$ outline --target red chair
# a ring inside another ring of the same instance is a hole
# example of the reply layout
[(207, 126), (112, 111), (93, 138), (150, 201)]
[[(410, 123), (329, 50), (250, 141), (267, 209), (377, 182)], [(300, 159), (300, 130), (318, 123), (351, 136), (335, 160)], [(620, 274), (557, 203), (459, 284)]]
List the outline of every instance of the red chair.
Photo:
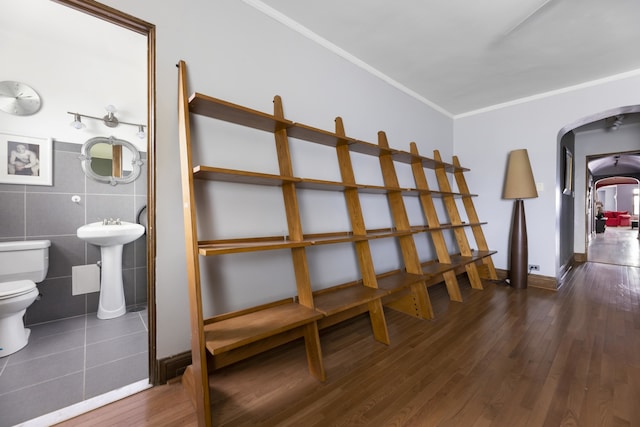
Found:
[(630, 226), (631, 224), (631, 215), (625, 214), (620, 214), (618, 215), (619, 221), (619, 226)]

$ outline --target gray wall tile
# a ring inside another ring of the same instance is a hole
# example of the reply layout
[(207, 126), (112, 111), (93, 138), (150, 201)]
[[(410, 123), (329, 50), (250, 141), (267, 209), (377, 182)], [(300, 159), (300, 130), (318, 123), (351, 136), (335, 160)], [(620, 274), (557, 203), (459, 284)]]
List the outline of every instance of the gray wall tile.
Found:
[(83, 194), (85, 190), (85, 176), (81, 168), (78, 157), (79, 153), (75, 153), (60, 151), (54, 151), (53, 159), (54, 163), (53, 174), (53, 186), (26, 186), (26, 192), (59, 192), (62, 188), (65, 193), (72, 193)]
[(85, 242), (75, 236), (53, 236), (46, 238), (52, 242), (49, 252), (49, 266), (47, 278), (54, 278), (68, 276), (72, 276), (72, 266), (85, 265)]
[(124, 269), (123, 272), (123, 282), (125, 298), (125, 306), (135, 305), (135, 273), (134, 269)]
[(87, 219), (87, 223), (95, 222), (105, 218), (119, 218), (124, 221), (135, 222), (135, 216), (134, 201), (133, 197), (118, 195), (102, 195), (88, 194), (86, 197)]
[(122, 268), (125, 269), (135, 268), (135, 242), (132, 242), (123, 246), (123, 255)]
[(138, 239), (133, 243), (134, 248), (135, 252), (135, 267), (146, 266), (147, 260), (147, 234), (145, 233)]
[(78, 144), (70, 143), (59, 141), (54, 141), (54, 151), (57, 151), (73, 153), (79, 156), (81, 151), (82, 146)]
[(147, 302), (147, 267), (135, 268), (135, 305), (144, 304)]
[(68, 195), (64, 194), (27, 193), (26, 202), (26, 217), (27, 223), (26, 232), (27, 236), (75, 235), (78, 227), (84, 224), (84, 211), (81, 205), (73, 203)]
[(22, 193), (26, 191), (25, 190), (26, 185), (18, 184), (0, 184), (0, 191), (5, 192), (18, 192)]
[(86, 190), (88, 194), (100, 194), (123, 195), (134, 195), (134, 183), (122, 184), (118, 184), (114, 186), (108, 183), (101, 182), (95, 181), (91, 179), (87, 179), (86, 184)]
[(52, 279), (47, 279), (37, 285), (41, 298), (35, 301), (27, 310), (25, 317), (25, 324), (30, 325), (52, 320), (76, 316), (86, 313), (86, 300), (85, 295), (72, 296), (72, 291), (71, 276), (67, 277)]
[(139, 177), (134, 183), (134, 193), (137, 195), (141, 195), (145, 196), (147, 193), (147, 187), (148, 177), (147, 179), (148, 169), (146, 155), (143, 159), (143, 164), (141, 167), (141, 172)]
[(0, 237), (19, 240), (23, 240), (25, 233), (25, 196), (24, 192), (0, 192)]

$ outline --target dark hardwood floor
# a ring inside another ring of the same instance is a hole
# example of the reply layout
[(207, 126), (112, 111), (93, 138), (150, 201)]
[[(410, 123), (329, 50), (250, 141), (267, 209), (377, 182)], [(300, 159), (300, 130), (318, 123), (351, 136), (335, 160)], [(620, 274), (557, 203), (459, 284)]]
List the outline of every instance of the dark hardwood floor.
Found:
[[(422, 321), (391, 310), (387, 310), (392, 345), (386, 346), (372, 339), (368, 317), (358, 317), (321, 332), (327, 381), (321, 384), (308, 375), (303, 344), (295, 342), (221, 370), (212, 377), (214, 425), (231, 426), (257, 425), (276, 426), (640, 426), (640, 272), (638, 268), (589, 262), (578, 266), (570, 272), (563, 287), (557, 292), (533, 288), (517, 291), (497, 283), (486, 283), (485, 290), (477, 291), (462, 283), (464, 303), (449, 302), (443, 285), (429, 288), (437, 318), (431, 321)], [(63, 426), (195, 426), (194, 411), (179, 383), (151, 389), (64, 423)]]

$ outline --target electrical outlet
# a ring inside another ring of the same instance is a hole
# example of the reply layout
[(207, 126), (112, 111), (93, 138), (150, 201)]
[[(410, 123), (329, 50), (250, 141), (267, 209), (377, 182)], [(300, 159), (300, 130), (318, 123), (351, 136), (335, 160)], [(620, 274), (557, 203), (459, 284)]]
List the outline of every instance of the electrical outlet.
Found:
[(538, 271), (540, 270), (540, 266), (539, 265), (529, 264), (528, 267), (529, 271)]

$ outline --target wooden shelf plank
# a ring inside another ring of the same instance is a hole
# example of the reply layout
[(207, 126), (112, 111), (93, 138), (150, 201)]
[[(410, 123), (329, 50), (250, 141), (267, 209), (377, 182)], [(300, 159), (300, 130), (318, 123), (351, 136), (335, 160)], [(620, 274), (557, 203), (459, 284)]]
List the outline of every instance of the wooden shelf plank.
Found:
[(254, 172), (236, 170), (220, 168), (199, 165), (194, 167), (194, 178), (198, 179), (247, 184), (274, 186), (280, 186), (284, 183), (289, 182), (297, 183), (301, 181), (300, 178)]
[(413, 234), (410, 230), (386, 229), (387, 230), (373, 231), (367, 231), (367, 238), (371, 240), (371, 239), (375, 239), (406, 236)]
[(451, 259), (452, 263), (457, 263), (455, 264), (463, 265), (480, 260), (483, 258), (490, 256), (498, 252), (489, 250), (487, 251), (483, 251), (473, 250), (471, 256), (462, 256), (458, 254), (454, 255), (451, 255)]
[(281, 240), (247, 241), (240, 240), (224, 242), (199, 242), (199, 255), (208, 256), (226, 254), (252, 252), (258, 251), (277, 250), (309, 246), (313, 243), (306, 241), (294, 241), (281, 239)]
[(367, 236), (356, 235), (352, 234), (345, 233), (341, 235), (329, 236), (321, 236), (309, 238), (313, 245), (322, 245), (329, 244), (344, 243), (369, 240)]
[(345, 136), (341, 136), (337, 134), (298, 123), (293, 123), (293, 125), (287, 129), (288, 136), (294, 138), (316, 143), (323, 145), (334, 147), (343, 144), (355, 143), (354, 139)]
[(380, 275), (377, 279), (378, 288), (386, 290), (390, 292), (395, 292), (406, 288), (414, 284), (424, 280), (424, 276), (408, 273), (404, 271), (396, 271), (396, 272)]
[(488, 224), (486, 223), (488, 222), (470, 223), (464, 222), (460, 224), (443, 223), (436, 227), (434, 226), (423, 225), (421, 226), (412, 226), (411, 229), (412, 233), (432, 232), (440, 230), (468, 227), (479, 226)]
[(455, 263), (447, 264), (442, 263), (438, 262), (433, 262), (431, 263), (427, 263), (422, 265), (423, 274), (433, 277), (434, 276), (438, 276), (449, 271), (451, 271), (458, 267), (460, 264)]
[(328, 316), (359, 306), (383, 297), (388, 294), (387, 290), (371, 288), (361, 285), (350, 285), (352, 286), (338, 287), (327, 290), (320, 291), (314, 294), (314, 302), (316, 310)]
[(201, 115), (265, 131), (272, 132), (288, 128), (294, 123), (285, 119), (281, 119), (271, 115), (199, 93), (193, 93), (189, 99), (189, 112)]
[(431, 197), (440, 198), (447, 197), (447, 196), (456, 198), (469, 197), (477, 197), (477, 195), (475, 194), (464, 194), (455, 192), (441, 191), (433, 191), (433, 190), (429, 193), (433, 196)]
[(419, 155), (416, 155), (409, 152), (401, 151), (395, 151), (392, 156), (393, 160), (402, 163), (411, 164), (415, 162), (421, 163), (422, 167), (428, 169), (435, 169), (438, 167), (444, 167), (446, 171), (451, 172), (461, 171), (464, 172), (470, 171), (470, 169), (443, 162), (439, 162), (436, 160)]
[(369, 230), (363, 235), (356, 235), (350, 232), (340, 233), (332, 233), (313, 235), (305, 235), (305, 240), (312, 242), (313, 245), (317, 245), (337, 243), (363, 241), (377, 239), (398, 237), (413, 234), (409, 231), (403, 231), (392, 229), (380, 229), (378, 230)]
[(347, 189), (357, 189), (360, 193), (382, 194), (386, 194), (394, 192), (399, 192), (407, 196), (417, 196), (421, 194), (430, 194), (434, 197), (440, 198), (445, 196), (460, 197), (473, 197), (478, 195), (472, 194), (463, 194), (451, 192), (445, 192), (429, 190), (423, 190), (412, 188), (390, 187), (371, 185), (354, 184), (306, 178), (293, 177), (255, 172), (236, 170), (200, 165), (198, 165), (193, 168), (195, 179), (209, 180), (225, 182), (272, 186), (280, 186), (284, 183), (289, 182), (295, 183), (297, 188), (330, 191), (344, 191)]
[(340, 182), (327, 181), (308, 178), (301, 178), (299, 182), (295, 184), (297, 188), (328, 191), (344, 191), (350, 188), (357, 189), (361, 187), (357, 184), (352, 184)]
[(468, 264), (481, 260), (481, 259), (495, 254), (498, 251), (481, 251), (473, 250), (471, 256), (463, 256), (459, 254), (450, 255), (451, 264), (447, 264), (429, 261), (422, 264), (422, 269), (424, 274), (434, 276), (442, 274)]
[(395, 192), (398, 192), (408, 196), (417, 196), (424, 193), (428, 193), (430, 191), (425, 191), (414, 188), (391, 187), (372, 185), (361, 185), (359, 191), (359, 192), (363, 193), (380, 194), (387, 194)]
[(358, 140), (354, 140), (354, 142), (348, 145), (350, 151), (368, 155), (377, 156), (384, 154), (395, 153), (399, 152), (399, 150), (381, 147), (378, 145), (363, 141)]
[(211, 354), (216, 355), (242, 346), (295, 328), (320, 319), (322, 314), (312, 309), (303, 306), (294, 302), (290, 302), (234, 317), (204, 325), (206, 347)]
[(274, 236), (216, 240), (204, 240), (198, 242), (199, 254), (205, 256), (271, 250), (276, 250), (299, 247), (306, 247), (315, 245), (319, 245), (354, 242), (361, 241), (402, 236), (413, 234), (413, 231), (403, 231), (392, 229), (376, 229), (374, 230), (368, 230), (365, 235), (356, 235), (351, 232), (341, 232), (312, 234), (304, 235), (304, 239), (298, 241), (290, 240), (288, 236)]

